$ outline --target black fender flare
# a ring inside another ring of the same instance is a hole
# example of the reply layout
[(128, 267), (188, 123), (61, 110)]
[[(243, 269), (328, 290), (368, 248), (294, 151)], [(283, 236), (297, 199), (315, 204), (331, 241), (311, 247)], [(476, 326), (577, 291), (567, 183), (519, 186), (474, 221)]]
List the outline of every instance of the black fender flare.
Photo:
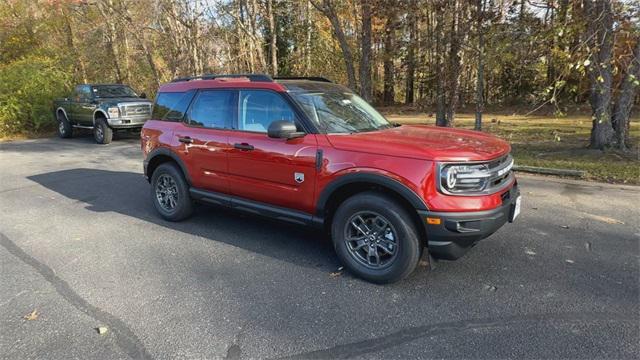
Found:
[(192, 184), (190, 176), (184, 163), (176, 153), (167, 148), (163, 147), (159, 147), (149, 152), (149, 153), (144, 161), (144, 174), (148, 181), (151, 181), (151, 177), (148, 173), (148, 165), (153, 162), (153, 159), (159, 156), (166, 156), (171, 158), (180, 168), (183, 173), (188, 184), (190, 185)]
[(317, 201), (316, 212), (317, 216), (323, 216), (328, 200), (335, 191), (345, 185), (353, 183), (367, 183), (379, 185), (389, 189), (397, 193), (407, 201), (417, 210), (429, 210), (424, 201), (412, 190), (400, 182), (390, 177), (383, 175), (367, 172), (359, 172), (343, 175), (329, 183), (322, 191)]

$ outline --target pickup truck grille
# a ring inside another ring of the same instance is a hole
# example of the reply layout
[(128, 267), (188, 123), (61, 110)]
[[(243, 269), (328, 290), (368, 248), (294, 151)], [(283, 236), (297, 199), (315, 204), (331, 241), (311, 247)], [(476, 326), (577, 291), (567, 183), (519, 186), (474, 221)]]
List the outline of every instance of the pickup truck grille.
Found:
[(150, 115), (151, 113), (151, 105), (149, 104), (135, 104), (133, 105), (124, 105), (121, 110), (123, 116), (137, 116)]

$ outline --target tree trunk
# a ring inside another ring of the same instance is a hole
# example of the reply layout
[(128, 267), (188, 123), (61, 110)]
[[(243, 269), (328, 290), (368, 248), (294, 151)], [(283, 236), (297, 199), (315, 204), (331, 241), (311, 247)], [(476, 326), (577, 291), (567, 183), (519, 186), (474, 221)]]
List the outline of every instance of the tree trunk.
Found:
[(410, 4), (408, 17), (409, 35), (409, 42), (407, 48), (407, 68), (405, 88), (405, 104), (412, 104), (414, 101), (415, 64), (416, 36), (417, 21), (415, 1), (411, 1)]
[(639, 38), (633, 51), (633, 57), (630, 62), (624, 75), (619, 96), (615, 104), (613, 112), (612, 124), (616, 134), (616, 138), (618, 146), (621, 150), (625, 150), (627, 146), (627, 141), (629, 125), (630, 115), (634, 100), (637, 95), (640, 84), (640, 40)]
[(444, 11), (439, 7), (434, 21), (436, 21), (435, 32), (435, 37), (436, 49), (435, 53), (436, 63), (435, 69), (436, 83), (436, 126), (446, 126), (447, 124), (445, 109), (445, 79), (446, 71), (444, 71), (444, 63), (443, 49), (444, 51), (443, 40), (442, 23), (444, 20)]
[(71, 20), (68, 15), (65, 9), (64, 3), (61, 7), (62, 18), (64, 21), (64, 26), (66, 30), (67, 40), (67, 45), (76, 60), (76, 69), (80, 74), (82, 83), (86, 84), (88, 82), (87, 78), (86, 69), (84, 62), (81, 55), (78, 50), (75, 44), (73, 29), (71, 24)]
[(311, 5), (310, 1), (307, 1), (305, 11), (306, 9), (305, 26), (305, 51), (304, 56), (305, 60), (304, 65), (304, 75), (308, 76), (311, 71), (311, 53), (312, 43), (311, 45), (312, 37), (312, 33), (311, 10)]
[(384, 70), (383, 89), (383, 104), (386, 106), (394, 104), (395, 94), (395, 81), (394, 55), (395, 49), (394, 45), (395, 23), (394, 15), (389, 15), (386, 24), (384, 43), (384, 62), (383, 66)]
[(484, 107), (484, 55), (485, 50), (484, 41), (484, 30), (483, 26), (484, 18), (484, 0), (477, 0), (477, 16), (478, 46), (478, 55), (476, 89), (476, 101), (475, 124), (475, 130), (480, 131), (482, 128), (482, 118)]
[(611, 121), (612, 84), (613, 80), (611, 61), (613, 50), (613, 17), (610, 0), (584, 0), (586, 15), (592, 20), (587, 23), (588, 44), (591, 51), (588, 69), (590, 84), (590, 99), (593, 120), (590, 141), (590, 147), (594, 149), (603, 149), (611, 145), (614, 139), (614, 132)]
[(99, 5), (102, 4), (98, 2), (98, 8), (103, 18), (106, 22), (107, 43), (113, 63), (116, 77), (116, 82), (120, 83), (123, 82), (123, 78), (120, 64), (118, 60), (120, 58), (116, 42), (115, 44), (116, 31), (116, 27), (115, 22), (116, 16), (113, 11), (113, 2), (109, 0), (101, 6)]
[(362, 53), (360, 64), (360, 95), (367, 101), (371, 101), (372, 96), (371, 75), (371, 53), (372, 41), (371, 12), (371, 7), (370, 0), (361, 0), (362, 16), (361, 41), (361, 55)]
[(357, 87), (356, 81), (354, 61), (352, 52), (339, 19), (336, 13), (331, 0), (323, 0), (322, 4), (321, 4), (313, 0), (309, 0), (314, 7), (325, 15), (331, 23), (334, 34), (340, 45), (344, 60), (347, 74), (349, 88), (355, 91)]
[(450, 127), (454, 125), (455, 110), (456, 110), (459, 98), (460, 78), (460, 54), (459, 54), (461, 43), (460, 44), (459, 23), (459, 14), (460, 10), (457, 5), (457, 1), (454, 0), (451, 29), (451, 40), (449, 52), (448, 81), (447, 107), (446, 110), (446, 126)]
[(273, 5), (273, 0), (267, 0), (266, 5), (267, 15), (269, 23), (270, 49), (271, 65), (271, 72), (273, 76), (278, 76), (277, 47), (277, 36), (276, 23)]

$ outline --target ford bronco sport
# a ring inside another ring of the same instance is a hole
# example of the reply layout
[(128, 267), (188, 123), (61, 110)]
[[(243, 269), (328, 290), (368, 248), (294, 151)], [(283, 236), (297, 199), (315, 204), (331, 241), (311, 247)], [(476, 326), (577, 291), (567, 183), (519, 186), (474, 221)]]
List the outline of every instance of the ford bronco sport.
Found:
[(74, 129), (89, 129), (93, 130), (95, 141), (100, 144), (106, 144), (111, 143), (114, 131), (136, 131), (142, 128), (143, 124), (150, 118), (152, 102), (146, 99), (144, 93), (139, 96), (128, 85), (116, 84), (85, 84), (76, 86), (72, 96), (64, 99), (57, 99), (54, 103), (54, 114), (58, 124), (58, 133), (61, 138), (68, 138), (72, 137)]
[(317, 226), (329, 232), (339, 259), (353, 273), (371, 282), (386, 283), (403, 279), (414, 270), (425, 248), (434, 258), (455, 259), (518, 215), (520, 202), (509, 144), (495, 137), (475, 131), (427, 126), (395, 126), (349, 89), (322, 78), (274, 78), (264, 75), (206, 75), (198, 77), (177, 79), (160, 87), (151, 118), (140, 133), (145, 175), (151, 184), (151, 194), (155, 208), (165, 220), (182, 221), (192, 213), (194, 201), (218, 205), (296, 223)]

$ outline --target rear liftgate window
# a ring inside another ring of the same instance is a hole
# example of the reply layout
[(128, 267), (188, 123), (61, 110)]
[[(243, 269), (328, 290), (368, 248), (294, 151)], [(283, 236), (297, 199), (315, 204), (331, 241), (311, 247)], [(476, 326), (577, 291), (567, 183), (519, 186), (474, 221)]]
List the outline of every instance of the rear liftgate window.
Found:
[(191, 92), (175, 92), (159, 93), (156, 98), (156, 101), (153, 107), (152, 119), (159, 120), (178, 122), (182, 120), (190, 102), (195, 92), (189, 91)]

